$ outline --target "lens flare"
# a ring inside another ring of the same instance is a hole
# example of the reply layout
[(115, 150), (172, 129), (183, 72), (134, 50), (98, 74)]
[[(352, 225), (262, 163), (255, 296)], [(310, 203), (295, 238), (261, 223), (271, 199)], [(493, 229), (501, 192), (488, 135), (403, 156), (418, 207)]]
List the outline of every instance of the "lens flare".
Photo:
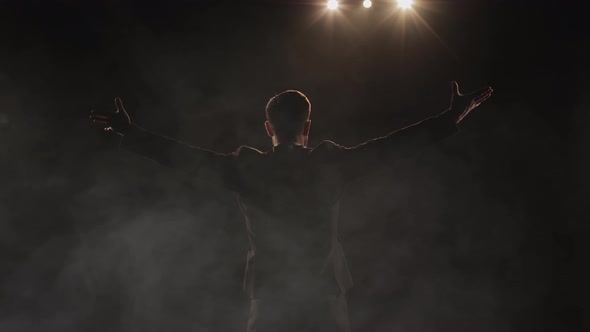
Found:
[(327, 8), (330, 10), (334, 10), (338, 8), (339, 4), (337, 0), (329, 0), (327, 3)]
[(370, 8), (372, 5), (372, 1), (370, 0), (366, 0), (363, 2), (363, 6), (366, 8)]
[(404, 10), (410, 9), (411, 8), (413, 4), (413, 0), (398, 0), (397, 3), (400, 8)]

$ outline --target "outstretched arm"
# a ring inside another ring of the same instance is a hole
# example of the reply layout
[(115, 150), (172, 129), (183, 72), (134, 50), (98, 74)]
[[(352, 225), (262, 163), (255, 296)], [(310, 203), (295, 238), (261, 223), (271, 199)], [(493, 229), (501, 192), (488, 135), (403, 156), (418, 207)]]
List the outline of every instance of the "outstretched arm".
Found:
[(354, 147), (347, 148), (337, 145), (333, 155), (344, 180), (351, 181), (368, 173), (379, 166), (386, 165), (398, 159), (409, 156), (457, 132), (457, 125), (474, 109), (491, 96), (493, 90), (489, 87), (467, 94), (461, 94), (457, 83), (452, 81), (452, 88), (451, 105), (449, 109), (437, 116), (429, 118), (418, 123), (390, 133), (385, 136), (373, 139)]
[(132, 123), (128, 114), (125, 110), (121, 98), (115, 98), (116, 111), (112, 113), (92, 111), (90, 117), (93, 125), (106, 132), (117, 134), (123, 137), (120, 146), (126, 149), (155, 161), (161, 164), (175, 169), (187, 175), (196, 176), (204, 179), (208, 182), (237, 191), (236, 168), (236, 154), (223, 154), (192, 146), (167, 137), (150, 132)]

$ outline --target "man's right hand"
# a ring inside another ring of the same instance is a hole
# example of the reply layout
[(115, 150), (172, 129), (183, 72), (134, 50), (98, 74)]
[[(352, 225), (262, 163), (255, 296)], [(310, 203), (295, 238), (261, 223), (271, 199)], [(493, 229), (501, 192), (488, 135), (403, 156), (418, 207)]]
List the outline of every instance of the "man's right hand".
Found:
[(91, 125), (104, 131), (113, 132), (122, 136), (126, 133), (128, 129), (131, 124), (130, 118), (128, 114), (125, 110), (121, 99), (118, 96), (115, 100), (115, 104), (116, 108), (115, 112), (104, 112), (92, 110), (90, 114)]
[(465, 94), (460, 93), (458, 83), (453, 80), (452, 85), (451, 105), (446, 115), (451, 117), (455, 124), (459, 124), (467, 115), (485, 101), (491, 97), (493, 90), (490, 86)]

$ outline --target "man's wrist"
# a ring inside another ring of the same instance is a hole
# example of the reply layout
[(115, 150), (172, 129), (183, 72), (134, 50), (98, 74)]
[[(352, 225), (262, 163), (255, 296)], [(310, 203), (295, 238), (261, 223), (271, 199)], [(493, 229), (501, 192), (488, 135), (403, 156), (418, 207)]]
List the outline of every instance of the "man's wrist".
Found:
[(452, 109), (448, 109), (437, 116), (437, 118), (442, 119), (440, 120), (446, 122), (450, 125), (455, 126), (457, 125), (457, 117), (453, 111)]
[(133, 124), (129, 122), (125, 122), (120, 124), (115, 128), (113, 128), (115, 132), (119, 135), (124, 137), (131, 129), (131, 128), (133, 125)]

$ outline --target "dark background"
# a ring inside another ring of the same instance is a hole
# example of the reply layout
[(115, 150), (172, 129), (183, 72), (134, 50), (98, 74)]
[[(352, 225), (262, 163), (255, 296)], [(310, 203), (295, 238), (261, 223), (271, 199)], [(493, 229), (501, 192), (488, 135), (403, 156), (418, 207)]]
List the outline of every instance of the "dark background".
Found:
[(342, 236), (356, 285), (350, 295), (351, 320), (356, 331), (576, 331), (590, 328), (588, 304), (587, 205), (590, 188), (588, 75), (589, 39), (584, 27), (588, 9), (582, 1), (417, 1), (416, 14), (396, 12), (391, 1), (375, 1), (372, 10), (361, 8), (361, 1), (343, 1), (339, 13), (326, 14), (324, 1), (44, 1), (1, 1), (0, 14), (0, 331), (242, 331), (245, 317), (241, 284), (247, 241), (242, 219), (232, 194), (183, 178), (146, 160), (117, 149), (115, 140), (90, 129), (87, 116), (90, 109), (111, 110), (114, 96), (122, 97), (134, 121), (146, 128), (206, 148), (228, 153), (243, 143), (265, 150), (271, 146), (263, 128), (265, 102), (276, 93), (291, 88), (306, 92), (313, 105), (311, 146), (327, 138), (351, 146), (437, 114), (449, 106), (450, 80), (458, 80), (464, 91), (491, 84), (495, 95), (462, 124), (459, 134), (352, 187), (342, 200)]

